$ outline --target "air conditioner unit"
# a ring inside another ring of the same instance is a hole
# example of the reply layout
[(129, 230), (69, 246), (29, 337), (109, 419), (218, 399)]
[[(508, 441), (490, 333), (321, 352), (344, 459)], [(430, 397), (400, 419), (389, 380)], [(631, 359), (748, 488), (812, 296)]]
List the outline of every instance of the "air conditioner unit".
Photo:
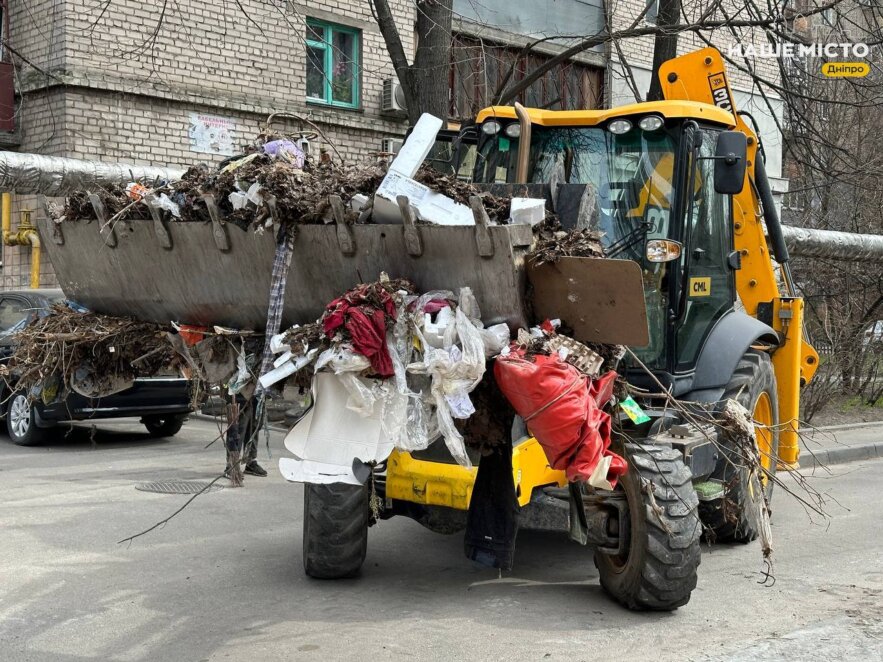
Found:
[(383, 80), (381, 106), (382, 112), (387, 113), (403, 114), (406, 110), (404, 92), (397, 78), (388, 78)]
[(387, 154), (397, 155), (403, 144), (403, 140), (396, 138), (383, 138), (381, 142), (381, 152)]

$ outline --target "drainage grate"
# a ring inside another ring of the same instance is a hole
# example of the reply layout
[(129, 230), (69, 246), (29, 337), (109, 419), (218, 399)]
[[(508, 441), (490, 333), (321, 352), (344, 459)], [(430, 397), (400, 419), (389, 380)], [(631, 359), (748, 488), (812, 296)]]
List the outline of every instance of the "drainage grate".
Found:
[(211, 485), (207, 482), (199, 481), (167, 480), (169, 481), (162, 481), (142, 483), (136, 484), (135, 488), (140, 491), (150, 492), (164, 494), (195, 494), (204, 490), (205, 493), (221, 490), (223, 486), (216, 483)]

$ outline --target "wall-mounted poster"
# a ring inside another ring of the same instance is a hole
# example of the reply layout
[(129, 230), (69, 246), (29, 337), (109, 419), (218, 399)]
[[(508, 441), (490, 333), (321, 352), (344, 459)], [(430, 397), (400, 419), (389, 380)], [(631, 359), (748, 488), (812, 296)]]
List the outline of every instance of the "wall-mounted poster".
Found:
[(197, 113), (190, 113), (190, 125), (189, 129), (190, 149), (195, 152), (225, 155), (231, 157), (234, 153), (235, 133), (236, 123), (233, 119)]

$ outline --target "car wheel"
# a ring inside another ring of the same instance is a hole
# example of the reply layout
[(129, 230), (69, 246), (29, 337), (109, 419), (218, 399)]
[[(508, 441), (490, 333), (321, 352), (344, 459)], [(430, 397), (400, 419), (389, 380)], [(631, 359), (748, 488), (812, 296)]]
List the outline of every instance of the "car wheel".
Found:
[(26, 393), (19, 391), (12, 394), (8, 402), (6, 416), (8, 433), (13, 443), (22, 446), (30, 446), (37, 445), (46, 440), (47, 430), (38, 427), (36, 423), (36, 414), (32, 403)]
[(146, 416), (142, 418), (142, 422), (152, 437), (168, 437), (173, 436), (179, 432), (188, 416), (185, 414), (174, 414), (172, 415), (164, 415)]

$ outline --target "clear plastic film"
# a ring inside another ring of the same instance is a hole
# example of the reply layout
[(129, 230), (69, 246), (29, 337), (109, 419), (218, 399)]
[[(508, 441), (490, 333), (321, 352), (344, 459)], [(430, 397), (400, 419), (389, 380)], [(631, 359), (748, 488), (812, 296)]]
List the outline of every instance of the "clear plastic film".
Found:
[(426, 402), (420, 392), (414, 393), (409, 386), (409, 378), (407, 368), (413, 354), (413, 342), (408, 327), (407, 303), (399, 305), (396, 323), (387, 335), (387, 346), (392, 362), (394, 373), (392, 380), (383, 385), (383, 405), (381, 424), (384, 433), (400, 450), (413, 451), (425, 449), (433, 442), (437, 434), (433, 424), (431, 404)]
[(454, 413), (461, 417), (467, 416), (472, 407), (467, 396), (482, 379), (485, 369), (484, 346), (479, 328), (468, 318), (462, 307), (458, 307), (455, 316), (455, 323), (446, 330), (444, 348), (438, 349), (428, 345), (419, 330), (416, 331), (424, 349), (423, 361), (411, 364), (408, 369), (414, 373), (430, 375), (432, 381), (431, 394), (435, 404), (438, 427), (449, 450), (458, 463), (467, 468), (472, 466), (466, 452), (464, 439), (455, 426)]

